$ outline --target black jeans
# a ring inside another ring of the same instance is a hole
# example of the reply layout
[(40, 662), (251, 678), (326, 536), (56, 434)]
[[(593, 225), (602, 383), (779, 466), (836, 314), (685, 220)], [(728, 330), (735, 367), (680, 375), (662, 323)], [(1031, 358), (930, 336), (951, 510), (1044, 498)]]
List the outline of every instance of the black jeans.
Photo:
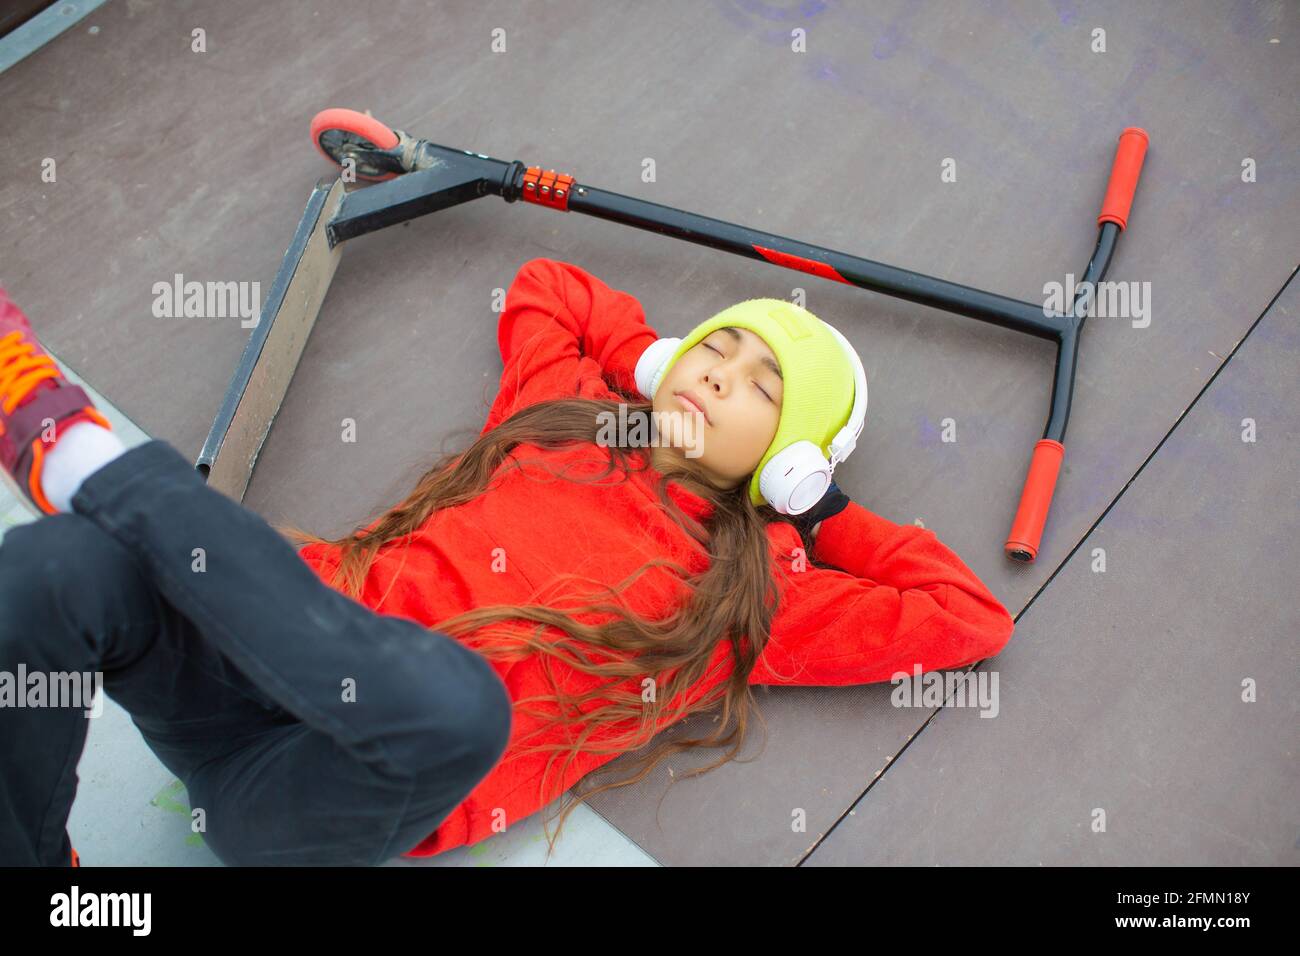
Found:
[[(506, 750), (512, 707), (506, 687), (485, 658), (448, 636), (405, 618), (381, 615), (325, 585), (264, 519), (209, 486), (173, 446), (157, 439), (132, 448), (86, 478), (72, 501), (73, 510), (15, 527), (0, 541), (0, 672), (102, 672), (103, 690), (126, 710), (159, 760), (185, 783), (206, 843), (226, 865), (376, 864), (411, 849), (434, 830), (489, 772)], [(76, 769), (89, 728), (84, 706), (0, 707), (0, 865), (68, 865), (72, 848), (65, 828), (77, 785)]]

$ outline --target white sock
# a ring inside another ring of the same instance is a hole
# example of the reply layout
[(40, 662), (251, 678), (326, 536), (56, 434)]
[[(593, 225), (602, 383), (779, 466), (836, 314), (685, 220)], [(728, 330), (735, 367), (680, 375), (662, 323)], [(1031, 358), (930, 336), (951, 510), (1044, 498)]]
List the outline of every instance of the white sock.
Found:
[(42, 489), (50, 503), (61, 512), (72, 512), (71, 499), (88, 476), (124, 452), (126, 448), (115, 433), (97, 424), (83, 421), (71, 426), (59, 436), (53, 447), (44, 457), (40, 481)]

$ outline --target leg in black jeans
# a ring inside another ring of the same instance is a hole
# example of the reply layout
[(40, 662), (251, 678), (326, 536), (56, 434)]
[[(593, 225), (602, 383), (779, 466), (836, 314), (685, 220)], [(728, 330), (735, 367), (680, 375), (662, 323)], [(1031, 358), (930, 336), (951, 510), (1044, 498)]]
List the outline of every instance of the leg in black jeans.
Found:
[[(155, 440), (130, 449), (88, 477), (72, 500), (73, 513), (48, 516), (9, 531), (0, 546), (0, 671), (103, 672), (104, 691), (127, 710), (156, 756), (187, 785), (191, 806), (206, 813), (206, 844), (226, 864), (376, 864), (408, 850), (433, 831), (496, 764), (507, 744), (512, 714), (508, 692), (486, 659), (451, 638), (410, 620), (376, 613), (324, 584), (264, 519), (210, 487), (169, 443)], [(81, 707), (0, 708), (0, 864), (66, 865), (71, 857), (66, 828), (88, 726)]]

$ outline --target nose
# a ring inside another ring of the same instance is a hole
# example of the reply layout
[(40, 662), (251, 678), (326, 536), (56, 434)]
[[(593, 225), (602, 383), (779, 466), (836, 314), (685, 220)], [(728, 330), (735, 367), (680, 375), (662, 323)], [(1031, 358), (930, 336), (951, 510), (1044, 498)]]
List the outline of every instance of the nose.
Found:
[(704, 379), (706, 384), (720, 394), (726, 392), (728, 385), (728, 380), (724, 375), (719, 373), (720, 366), (704, 374)]

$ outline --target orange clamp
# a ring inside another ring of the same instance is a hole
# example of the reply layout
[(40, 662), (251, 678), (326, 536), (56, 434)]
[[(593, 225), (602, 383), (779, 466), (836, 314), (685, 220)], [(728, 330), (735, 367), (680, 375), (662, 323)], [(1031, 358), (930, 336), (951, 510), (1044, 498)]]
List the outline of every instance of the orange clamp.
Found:
[(544, 171), (539, 167), (528, 167), (525, 174), (522, 190), (523, 199), (534, 203), (567, 212), (569, 198), (575, 181), (573, 176), (549, 170)]

